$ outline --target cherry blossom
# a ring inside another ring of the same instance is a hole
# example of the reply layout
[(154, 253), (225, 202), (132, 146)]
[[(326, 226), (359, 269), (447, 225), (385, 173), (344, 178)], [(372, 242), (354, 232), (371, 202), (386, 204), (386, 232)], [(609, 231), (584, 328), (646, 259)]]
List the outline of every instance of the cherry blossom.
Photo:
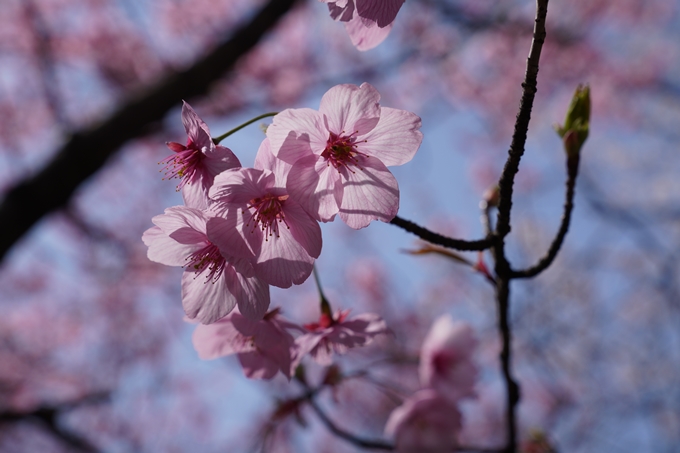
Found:
[(237, 212), (239, 220), (237, 228), (252, 251), (255, 275), (272, 285), (284, 288), (304, 282), (312, 272), (314, 260), (321, 254), (322, 242), (321, 231), (317, 222), (294, 200), (290, 198), (284, 186), (285, 163), (277, 164), (268, 150), (268, 144), (266, 139), (260, 147), (258, 165), (271, 165), (275, 172), (268, 169), (246, 168), (231, 169), (217, 176), (209, 194), (214, 203), (211, 209), (220, 214), (209, 226), (208, 236), (221, 250), (229, 250), (231, 246), (231, 230), (234, 226), (227, 218)]
[(371, 49), (380, 44), (388, 35), (398, 12), (405, 0), (341, 0), (337, 1), (319, 0), (328, 5), (331, 16), (334, 20), (344, 22), (347, 31), (353, 44), (359, 50), (363, 51)]
[(333, 220), (337, 213), (351, 227), (357, 229), (367, 226), (371, 220), (377, 219), (388, 222), (397, 214), (399, 203), (399, 191), (397, 181), (385, 165), (401, 165), (411, 160), (422, 142), (421, 121), (417, 115), (403, 110), (379, 107), (380, 94), (367, 82), (358, 87), (348, 84), (332, 87), (322, 98), (319, 111), (306, 108), (285, 110), (274, 117), (273, 123), (266, 131), (270, 141), (272, 153), (285, 162), (292, 164), (287, 179), (286, 187), (291, 198), (299, 202), (305, 210), (318, 220), (325, 222)]
[(208, 191), (216, 175), (227, 169), (241, 167), (240, 162), (231, 150), (225, 147), (214, 144), (207, 126), (198, 116), (188, 103), (184, 102), (182, 109), (182, 119), (187, 135), (187, 145), (171, 142), (166, 144), (175, 154), (169, 156), (160, 163), (165, 163), (166, 177), (171, 178), (179, 178), (178, 190), (181, 189), (186, 206), (205, 210), (208, 206)]
[(211, 325), (198, 325), (193, 335), (193, 344), (201, 359), (208, 360), (230, 355), (237, 354), (246, 376), (253, 379), (272, 379), (279, 371), (285, 376), (290, 379), (298, 362), (293, 358), (296, 346), (293, 336), (285, 330), (300, 327), (283, 320), (279, 315), (278, 307), (266, 314), (263, 319), (256, 321), (247, 318), (235, 311)]
[(462, 398), (475, 396), (474, 387), (478, 372), (477, 368), (472, 359), (477, 343), (470, 326), (462, 322), (457, 322), (449, 315), (443, 315), (436, 320), (424, 341), (421, 350), (419, 371), (421, 383), (424, 387), (433, 388), (451, 401), (456, 402)]
[(395, 438), (395, 451), (402, 453), (438, 453), (454, 451), (458, 444), (457, 437), (462, 425), (462, 417), (458, 408), (435, 391), (430, 389), (425, 389), (417, 392), (407, 399), (391, 413), (385, 427), (385, 435)]
[(239, 243), (238, 238), (229, 241), (231, 246), (228, 253), (221, 251), (208, 238), (206, 231), (211, 219), (209, 215), (202, 211), (184, 206), (177, 206), (166, 209), (164, 214), (156, 216), (152, 219), (155, 226), (145, 231), (142, 238), (148, 248), (148, 259), (170, 266), (181, 266), (185, 268), (182, 280), (182, 301), (185, 312), (190, 319), (196, 319), (205, 324), (212, 323), (230, 313), (236, 305), (245, 316), (253, 319), (261, 319), (269, 305), (269, 287), (265, 282), (254, 276), (254, 271), (250, 261), (250, 252), (244, 243)]
[(308, 353), (321, 365), (328, 366), (333, 362), (331, 358), (333, 351), (337, 354), (345, 354), (350, 348), (369, 345), (377, 335), (387, 333), (388, 329), (385, 321), (377, 315), (370, 313), (364, 314), (348, 319), (349, 310), (339, 311), (332, 317), (325, 313), (321, 315), (319, 322), (304, 325), (307, 333), (295, 339), (301, 355)]

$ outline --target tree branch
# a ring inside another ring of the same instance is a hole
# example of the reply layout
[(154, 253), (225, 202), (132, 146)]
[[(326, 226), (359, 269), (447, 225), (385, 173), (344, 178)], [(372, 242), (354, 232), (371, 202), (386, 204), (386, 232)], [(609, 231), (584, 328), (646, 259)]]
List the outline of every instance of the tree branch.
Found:
[(464, 251), (478, 251), (490, 248), (493, 244), (493, 238), (491, 237), (479, 240), (469, 241), (449, 238), (445, 236), (435, 233), (408, 220), (396, 216), (388, 223), (398, 226), (407, 231), (414, 234), (425, 241), (448, 248)]
[(77, 400), (52, 406), (46, 405), (28, 412), (8, 411), (0, 412), (0, 423), (13, 423), (25, 421), (37, 421), (49, 431), (55, 437), (68, 446), (78, 451), (89, 453), (95, 453), (99, 450), (83, 437), (74, 433), (70, 430), (63, 427), (58, 420), (59, 416), (64, 413), (81, 406), (89, 404), (96, 404), (109, 399), (109, 393), (105, 392), (85, 396)]
[(518, 171), (521, 158), (524, 152), (528, 128), (534, 99), (537, 88), (537, 79), (539, 59), (546, 34), (545, 28), (548, 0), (537, 0), (537, 10), (532, 43), (526, 69), (525, 78), (522, 84), (523, 91), (515, 124), (514, 131), (506, 163), (499, 181), (499, 201), (496, 232), (502, 239), (510, 232), (510, 213), (512, 205), (513, 184), (515, 175)]
[(496, 278), (496, 293), (498, 317), (498, 328), (502, 344), (500, 356), (501, 369), (506, 388), (506, 424), (507, 436), (505, 453), (513, 453), (517, 452), (517, 431), (516, 408), (520, 398), (520, 388), (512, 373), (512, 334), (510, 324), (510, 282), (512, 271), (505, 255), (505, 238), (510, 231), (510, 215), (512, 204), (514, 178), (519, 168), (519, 164), (524, 151), (533, 102), (537, 88), (538, 65), (542, 47), (546, 34), (545, 28), (548, 0), (537, 0), (537, 9), (532, 42), (528, 59), (524, 82), (522, 84), (523, 91), (508, 157), (499, 182), (499, 200), (495, 234), (496, 240), (493, 250)]
[(550, 246), (548, 251), (544, 257), (539, 260), (537, 264), (530, 268), (523, 270), (511, 272), (510, 278), (530, 278), (539, 274), (551, 265), (559, 251), (570, 226), (571, 215), (573, 208), (573, 202), (575, 191), (576, 178), (578, 174), (579, 156), (577, 153), (573, 158), (568, 159), (567, 168), (568, 176), (566, 184), (566, 191), (564, 209), (560, 227), (556, 236)]
[(150, 88), (143, 94), (134, 96), (108, 119), (87, 129), (75, 133), (46, 167), (34, 176), (23, 181), (8, 191), (0, 206), (0, 261), (15, 242), (46, 214), (65, 206), (78, 186), (102, 167), (106, 162), (124, 143), (143, 134), (155, 122), (161, 120), (166, 113), (183, 99), (205, 94), (211, 84), (233, 67), (238, 60), (255, 46), (265, 33), (275, 25), (279, 19), (291, 9), (297, 0), (271, 0), (248, 24), (238, 29), (229, 40), (219, 46), (191, 67), (183, 71), (171, 74)]

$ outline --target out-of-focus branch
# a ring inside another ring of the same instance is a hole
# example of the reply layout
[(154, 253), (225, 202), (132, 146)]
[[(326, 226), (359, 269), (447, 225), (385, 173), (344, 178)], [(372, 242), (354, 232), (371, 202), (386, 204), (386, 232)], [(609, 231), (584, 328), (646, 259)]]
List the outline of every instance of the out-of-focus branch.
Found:
[(510, 231), (510, 215), (512, 204), (514, 178), (519, 169), (519, 164), (524, 151), (533, 102), (537, 88), (537, 77), (542, 46), (546, 36), (545, 23), (547, 12), (548, 0), (537, 0), (537, 9), (532, 42), (528, 59), (520, 104), (508, 157), (499, 182), (499, 200), (495, 234), (496, 241), (493, 248), (496, 278), (496, 294), (498, 317), (498, 329), (502, 344), (500, 358), (502, 373), (506, 388), (506, 425), (507, 435), (505, 453), (513, 453), (517, 452), (517, 431), (516, 408), (520, 398), (520, 388), (512, 373), (511, 346), (512, 340), (509, 313), (510, 280), (512, 271), (505, 255), (505, 238)]
[(90, 404), (96, 404), (108, 400), (109, 394), (105, 392), (92, 394), (72, 401), (56, 405), (48, 405), (39, 407), (31, 411), (24, 412), (18, 411), (4, 411), (0, 412), (0, 423), (37, 422), (51, 433), (56, 438), (69, 447), (78, 451), (90, 453), (95, 453), (100, 451), (86, 439), (74, 433), (60, 424), (58, 419), (61, 414), (82, 406)]
[(490, 248), (493, 244), (493, 239), (491, 238), (470, 241), (450, 238), (433, 232), (414, 223), (397, 216), (389, 222), (392, 224), (398, 226), (428, 242), (448, 248), (464, 251), (478, 251)]
[(126, 142), (145, 133), (152, 124), (160, 120), (169, 110), (183, 99), (207, 93), (210, 85), (226, 72), (263, 37), (265, 33), (273, 27), (281, 17), (291, 10), (297, 0), (270, 0), (250, 22), (237, 30), (229, 39), (191, 67), (183, 71), (169, 75), (142, 93), (138, 93), (109, 118), (85, 130), (76, 132), (47, 166), (34, 176), (21, 182), (9, 191), (0, 205), (0, 261), (15, 242), (46, 214), (66, 205), (76, 188), (105, 164), (107, 160)]
[(343, 439), (356, 446), (363, 448), (377, 450), (385, 450), (390, 451), (394, 450), (394, 446), (381, 440), (367, 439), (362, 438), (340, 428), (332, 421), (318, 405), (314, 399), (310, 397), (309, 400), (309, 404), (326, 427), (330, 431), (335, 435)]
[(537, 264), (527, 269), (518, 271), (512, 271), (511, 278), (530, 278), (539, 274), (551, 265), (558, 253), (570, 226), (571, 214), (574, 206), (573, 202), (575, 191), (576, 178), (578, 174), (579, 156), (577, 153), (574, 157), (568, 160), (567, 168), (568, 176), (566, 184), (566, 191), (564, 209), (560, 227), (545, 256), (540, 259)]

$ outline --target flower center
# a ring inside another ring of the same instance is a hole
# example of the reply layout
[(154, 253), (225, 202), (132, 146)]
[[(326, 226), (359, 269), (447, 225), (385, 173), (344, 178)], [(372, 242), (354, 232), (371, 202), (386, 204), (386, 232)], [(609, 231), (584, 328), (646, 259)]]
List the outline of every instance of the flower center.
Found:
[(201, 272), (207, 268), (208, 272), (205, 283), (212, 281), (213, 284), (220, 278), (226, 265), (226, 260), (215, 245), (208, 241), (208, 244), (203, 248), (190, 255), (186, 260), (187, 262), (184, 267), (188, 269), (193, 269), (197, 272)]
[(357, 150), (357, 145), (363, 142), (356, 142), (355, 132), (349, 135), (337, 135), (331, 132), (325, 149), (320, 155), (326, 159), (328, 165), (333, 165), (339, 172), (342, 167), (347, 168), (354, 173), (350, 167), (354, 166), (361, 169), (357, 156), (367, 156)]
[(265, 234), (265, 240), (268, 240), (268, 237), (275, 235), (279, 238), (279, 223), (285, 224), (288, 229), (290, 228), (286, 221), (283, 210), (283, 206), (289, 195), (283, 195), (279, 196), (267, 194), (262, 197), (257, 197), (250, 200), (248, 206), (251, 210), (251, 216), (245, 226), (249, 226), (252, 221), (253, 225), (253, 232), (258, 225)]
[(178, 143), (168, 142), (167, 145), (174, 153), (158, 163), (166, 165), (160, 171), (166, 170), (164, 179), (179, 179), (181, 180), (177, 187), (178, 192), (185, 184), (191, 184), (196, 177), (199, 165), (205, 157), (204, 153), (197, 146), (191, 139), (188, 139), (187, 145), (185, 146)]

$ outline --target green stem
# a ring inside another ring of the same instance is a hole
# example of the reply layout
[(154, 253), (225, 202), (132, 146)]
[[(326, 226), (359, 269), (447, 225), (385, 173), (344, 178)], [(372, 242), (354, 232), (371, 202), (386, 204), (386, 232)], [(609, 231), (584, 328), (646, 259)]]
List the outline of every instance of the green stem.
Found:
[(225, 133), (225, 134), (219, 136), (213, 139), (213, 141), (216, 145), (229, 136), (247, 126), (257, 121), (265, 118), (274, 116), (278, 114), (278, 112), (270, 112), (258, 116)]
[(313, 268), (313, 273), (320, 297), (321, 313), (328, 315), (332, 320), (332, 311), (330, 305), (323, 292), (319, 276), (315, 264)]

